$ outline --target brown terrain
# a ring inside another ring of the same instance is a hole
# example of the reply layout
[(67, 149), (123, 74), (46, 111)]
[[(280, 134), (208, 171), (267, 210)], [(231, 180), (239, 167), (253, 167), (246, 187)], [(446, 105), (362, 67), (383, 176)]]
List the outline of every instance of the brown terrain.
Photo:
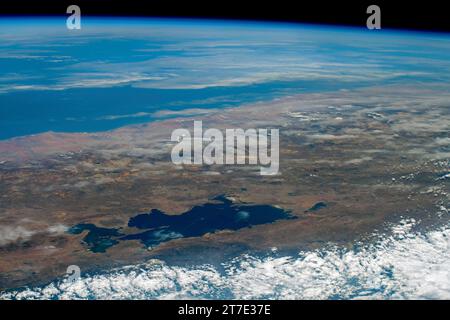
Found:
[[(223, 110), (188, 110), (174, 118), (97, 133), (48, 133), (0, 141), (0, 289), (43, 283), (65, 274), (67, 266), (75, 264), (86, 270), (111, 267), (150, 259), (155, 257), (181, 255), (187, 250), (211, 250), (225, 253), (235, 250), (265, 250), (273, 247), (290, 249), (319, 247), (328, 242), (351, 245), (355, 240), (382, 229), (386, 223), (409, 217), (422, 221), (424, 226), (441, 222), (446, 216), (449, 199), (449, 179), (444, 176), (450, 172), (450, 91), (443, 87), (399, 87), (394, 86), (296, 96)], [(279, 206), (297, 216), (296, 220), (285, 220), (236, 231), (221, 231), (200, 237), (172, 240), (150, 250), (137, 241), (120, 242), (103, 253), (91, 253), (82, 241), (87, 232), (77, 235), (67, 233), (67, 228), (80, 223), (91, 223), (100, 227), (121, 228), (125, 234), (136, 230), (127, 226), (129, 218), (156, 208), (175, 216), (220, 194), (224, 194), (239, 202)], [(278, 128), (280, 132), (280, 174), (273, 176), (260, 176), (259, 166), (249, 165), (174, 165), (170, 159), (172, 131), (177, 128), (193, 129), (193, 120), (203, 120), (203, 128)], [(326, 207), (313, 212), (307, 210), (319, 201), (327, 203)]]

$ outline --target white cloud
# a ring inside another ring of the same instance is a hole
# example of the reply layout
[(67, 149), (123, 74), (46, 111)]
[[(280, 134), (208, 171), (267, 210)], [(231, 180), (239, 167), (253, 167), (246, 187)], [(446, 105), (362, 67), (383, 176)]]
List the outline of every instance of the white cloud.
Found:
[(60, 234), (65, 233), (68, 229), (68, 227), (62, 224), (58, 224), (50, 226), (49, 226), (47, 230), (50, 233), (56, 234)]
[(65, 299), (138, 299), (219, 298), (263, 299), (267, 298), (282, 299), (327, 299), (332, 298), (355, 299), (450, 299), (450, 226), (423, 234), (411, 232), (415, 220), (409, 220), (393, 227), (393, 236), (379, 236), (380, 240), (372, 244), (360, 243), (358, 248), (353, 250), (345, 249), (330, 245), (328, 248), (312, 251), (302, 251), (296, 256), (271, 256), (263, 258), (245, 255), (223, 264), (224, 272), (210, 265), (202, 265), (194, 267), (174, 267), (159, 263), (125, 267), (102, 274), (84, 277), (72, 284), (67, 282), (55, 282), (43, 288), (32, 288), (21, 291), (4, 293), (2, 298), (34, 299), (60, 298)]
[(49, 226), (45, 229), (35, 229), (31, 230), (24, 226), (0, 226), (0, 246), (4, 246), (13, 243), (26, 241), (30, 239), (33, 235), (42, 233), (59, 234), (66, 232), (68, 228), (65, 225), (59, 224)]
[[(201, 89), (213, 87), (243, 86), (273, 81), (309, 80), (364, 81), (378, 82), (401, 77), (430, 77), (442, 83), (450, 68), (450, 61), (438, 55), (449, 48), (448, 42), (437, 39), (426, 39), (431, 49), (423, 51), (424, 36), (402, 38), (386, 35), (382, 38), (367, 42), (366, 35), (355, 31), (297, 27), (288, 28), (243, 26), (235, 24), (226, 26), (213, 24), (207, 26), (186, 24), (181, 35), (178, 26), (165, 22), (152, 25), (149, 33), (149, 26), (116, 26), (91, 28), (97, 32), (84, 31), (75, 38), (49, 30), (43, 28), (39, 30), (47, 36), (34, 38), (32, 31), (28, 30), (21, 36), (30, 38), (13, 48), (0, 46), (0, 57), (7, 59), (27, 59), (32, 61), (57, 62), (50, 65), (44, 64), (37, 74), (48, 74), (46, 81), (22, 82), (11, 81), (0, 89), (0, 93), (18, 90), (64, 90), (74, 88), (91, 88), (120, 86), (129, 84), (141, 88), (170, 89)], [(124, 36), (141, 44), (131, 49), (121, 45), (93, 61), (86, 58), (82, 49), (75, 57), (67, 56), (69, 45), (88, 47), (100, 39), (111, 41), (123, 40)], [(405, 47), (411, 48), (408, 52), (404, 52)], [(334, 37), (337, 31), (340, 37)], [(6, 37), (0, 33), (0, 39)], [(428, 58), (422, 58), (425, 52)], [(399, 52), (404, 54), (399, 58)]]
[(133, 118), (148, 117), (153, 115), (153, 113), (145, 112), (138, 112), (138, 113), (119, 115), (109, 115), (98, 117), (97, 120), (115, 120), (127, 118)]
[(2, 246), (19, 241), (25, 241), (29, 239), (35, 232), (27, 229), (21, 226), (0, 226), (0, 246)]

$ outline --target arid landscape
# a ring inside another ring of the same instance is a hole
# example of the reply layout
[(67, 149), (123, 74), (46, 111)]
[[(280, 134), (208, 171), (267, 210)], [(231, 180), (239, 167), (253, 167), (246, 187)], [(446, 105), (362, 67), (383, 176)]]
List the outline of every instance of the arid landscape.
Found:
[[(394, 85), (331, 92), (293, 95), (285, 98), (228, 108), (207, 110), (191, 109), (161, 115), (161, 120), (98, 133), (45, 133), (0, 141), (0, 289), (4, 290), (23, 286), (44, 284), (56, 278), (64, 276), (69, 265), (78, 265), (84, 272), (158, 259), (183, 263), (186, 252), (206, 261), (250, 251), (279, 250), (297, 250), (303, 248), (318, 248), (329, 242), (351, 247), (359, 240), (383, 231), (387, 224), (409, 217), (419, 222), (418, 229), (447, 223), (450, 194), (450, 93), (448, 86), (430, 85)], [(266, 205), (282, 209), (296, 217), (236, 230), (223, 230), (198, 237), (181, 237), (148, 248), (138, 240), (120, 241), (103, 252), (92, 252), (84, 240), (89, 231), (73, 234), (69, 229), (79, 224), (92, 224), (98, 227), (118, 230), (125, 235), (136, 233), (137, 228), (128, 226), (131, 217), (157, 209), (171, 215), (178, 215), (196, 206), (215, 202), (214, 198), (223, 195), (235, 205)], [(178, 128), (192, 129), (194, 120), (202, 120), (205, 128), (277, 128), (280, 133), (280, 173), (274, 176), (259, 176), (259, 166), (245, 165), (173, 165), (169, 155), (174, 143), (170, 141), (171, 132)]]

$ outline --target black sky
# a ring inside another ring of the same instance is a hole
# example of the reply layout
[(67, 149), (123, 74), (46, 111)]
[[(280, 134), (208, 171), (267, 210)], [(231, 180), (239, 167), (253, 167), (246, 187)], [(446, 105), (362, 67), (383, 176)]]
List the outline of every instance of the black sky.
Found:
[(402, 0), (380, 1), (373, 0), (347, 1), (332, 1), (316, 0), (310, 1), (298, 0), (294, 1), (278, 0), (265, 1), (261, 0), (209, 0), (114, 0), (52, 0), (3, 0), (0, 4), (0, 13), (4, 15), (64, 15), (68, 5), (75, 4), (80, 6), (83, 15), (106, 16), (137, 16), (160, 17), (211, 18), (250, 20), (302, 22), (311, 23), (365, 26), (367, 17), (366, 8), (373, 3), (380, 6), (382, 14), (382, 27), (436, 31), (450, 31), (450, 13), (447, 9), (444, 1), (436, 1), (432, 0), (417, 2)]

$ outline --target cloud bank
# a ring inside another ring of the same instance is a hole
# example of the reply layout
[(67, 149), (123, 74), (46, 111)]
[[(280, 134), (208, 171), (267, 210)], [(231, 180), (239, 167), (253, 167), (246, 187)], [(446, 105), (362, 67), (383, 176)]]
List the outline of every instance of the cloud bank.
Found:
[(168, 299), (187, 298), (191, 299), (208, 298), (255, 299), (450, 299), (450, 230), (449, 226), (425, 233), (415, 233), (410, 230), (415, 225), (415, 220), (406, 220), (392, 228), (392, 236), (386, 237), (379, 234), (379, 240), (370, 244), (359, 243), (352, 249), (345, 249), (330, 245), (328, 248), (312, 251), (303, 251), (295, 256), (275, 256), (258, 257), (247, 255), (241, 256), (223, 264), (223, 271), (209, 265), (201, 265), (193, 267), (174, 267), (161, 263), (130, 266), (117, 269), (101, 274), (84, 276), (74, 283), (61, 280), (39, 288), (32, 288), (4, 293), (0, 297), (8, 299)]

